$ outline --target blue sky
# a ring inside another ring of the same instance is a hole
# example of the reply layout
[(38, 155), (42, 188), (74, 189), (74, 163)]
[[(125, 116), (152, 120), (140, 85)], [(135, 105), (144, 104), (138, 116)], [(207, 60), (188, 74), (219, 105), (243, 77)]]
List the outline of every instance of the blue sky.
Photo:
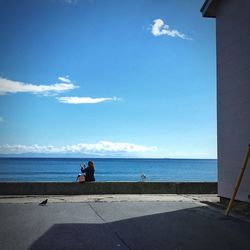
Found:
[(105, 157), (162, 157), (185, 158), (217, 158), (216, 137), (216, 103), (215, 20), (202, 18), (199, 10), (204, 0), (180, 0), (176, 1), (158, 0), (58, 0), (26, 1), (0, 0), (0, 29), (1, 33), (0, 54), (0, 154), (32, 153), (59, 154), (64, 155), (69, 153)]

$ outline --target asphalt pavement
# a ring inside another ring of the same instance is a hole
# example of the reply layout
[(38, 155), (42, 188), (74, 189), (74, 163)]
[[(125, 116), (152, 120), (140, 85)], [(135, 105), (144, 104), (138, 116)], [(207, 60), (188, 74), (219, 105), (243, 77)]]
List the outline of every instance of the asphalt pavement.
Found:
[(184, 199), (179, 198), (162, 201), (158, 200), (140, 201), (126, 199), (122, 200), (86, 200), (82, 202), (50, 202), (45, 206), (39, 206), (37, 202), (19, 203), (12, 203), (5, 202), (0, 204), (0, 249), (20, 250), (25, 249), (37, 250), (42, 249), (109, 249), (191, 249), (205, 249), (214, 250), (225, 249), (246, 250), (250, 249), (250, 223), (231, 217), (225, 217), (221, 211), (184, 197)]

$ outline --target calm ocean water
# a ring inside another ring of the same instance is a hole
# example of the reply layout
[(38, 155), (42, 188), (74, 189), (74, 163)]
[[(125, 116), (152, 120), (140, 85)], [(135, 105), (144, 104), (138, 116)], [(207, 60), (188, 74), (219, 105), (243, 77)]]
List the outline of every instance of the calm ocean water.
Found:
[[(96, 168), (96, 172), (95, 176), (97, 181), (140, 181), (140, 177), (143, 172), (146, 176), (148, 181), (217, 181), (217, 160), (167, 159), (99, 159), (93, 159)], [(0, 182), (7, 181), (60, 181), (66, 181), (71, 182), (76, 180), (76, 177), (80, 171), (79, 163), (87, 163), (89, 159), (71, 158), (0, 158)]]

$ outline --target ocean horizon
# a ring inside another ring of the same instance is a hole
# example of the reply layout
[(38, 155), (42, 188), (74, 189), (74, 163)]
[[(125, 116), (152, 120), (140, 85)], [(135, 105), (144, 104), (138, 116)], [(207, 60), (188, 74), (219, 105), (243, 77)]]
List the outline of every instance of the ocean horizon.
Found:
[(75, 182), (77, 176), (80, 172), (80, 164), (86, 164), (90, 160), (94, 161), (96, 171), (95, 173), (96, 181), (141, 181), (141, 176), (143, 173), (146, 177), (146, 181), (185, 181), (189, 182), (196, 181), (217, 181), (217, 159), (185, 159), (163, 158), (90, 158), (40, 157), (11, 157), (7, 156), (5, 157), (0, 157), (0, 182), (34, 182), (38, 181)]

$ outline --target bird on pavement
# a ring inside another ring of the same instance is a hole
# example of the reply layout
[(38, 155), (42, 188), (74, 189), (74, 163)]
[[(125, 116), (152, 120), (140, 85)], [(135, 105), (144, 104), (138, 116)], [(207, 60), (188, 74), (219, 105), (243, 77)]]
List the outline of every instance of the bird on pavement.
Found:
[(49, 199), (46, 199), (40, 203), (38, 204), (42, 206), (43, 206), (47, 204), (48, 200)]

